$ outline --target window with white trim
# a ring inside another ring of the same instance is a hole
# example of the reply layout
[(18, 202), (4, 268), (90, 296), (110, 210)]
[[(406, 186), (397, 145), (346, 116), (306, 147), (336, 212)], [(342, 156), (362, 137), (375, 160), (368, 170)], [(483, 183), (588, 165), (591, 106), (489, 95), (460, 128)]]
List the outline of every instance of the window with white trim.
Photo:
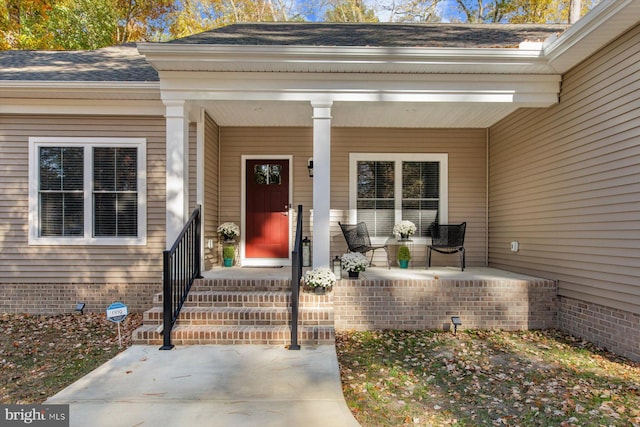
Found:
[(29, 198), (29, 243), (36, 244), (83, 245), (89, 244), (108, 245), (146, 245), (146, 140), (138, 138), (42, 138), (34, 137), (29, 139), (29, 171), (30, 175)]
[(395, 224), (403, 220), (410, 220), (418, 227), (414, 238), (430, 238), (432, 222), (446, 222), (448, 215), (448, 181), (448, 154), (432, 154), (410, 153), (405, 154), (387, 153), (374, 154), (366, 153), (351, 153), (350, 158), (350, 222), (365, 222), (372, 239), (380, 241), (392, 236), (392, 231)]

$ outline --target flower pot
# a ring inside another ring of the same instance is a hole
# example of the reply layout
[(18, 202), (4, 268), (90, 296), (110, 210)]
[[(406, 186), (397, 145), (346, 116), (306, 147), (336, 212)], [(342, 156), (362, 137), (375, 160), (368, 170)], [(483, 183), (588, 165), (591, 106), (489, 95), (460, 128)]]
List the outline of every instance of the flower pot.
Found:
[(404, 269), (408, 268), (409, 260), (399, 260), (399, 262), (400, 268), (404, 268)]
[(314, 290), (315, 294), (324, 295), (326, 292), (326, 288), (322, 286), (318, 286), (314, 288)]
[(355, 279), (358, 279), (359, 277), (359, 272), (355, 271), (350, 271), (348, 272), (349, 278)]
[(401, 235), (401, 240), (408, 240), (409, 236), (409, 234), (402, 234), (401, 232), (400, 237)]
[(224, 258), (223, 261), (225, 267), (232, 267), (233, 265), (233, 259), (231, 258)]

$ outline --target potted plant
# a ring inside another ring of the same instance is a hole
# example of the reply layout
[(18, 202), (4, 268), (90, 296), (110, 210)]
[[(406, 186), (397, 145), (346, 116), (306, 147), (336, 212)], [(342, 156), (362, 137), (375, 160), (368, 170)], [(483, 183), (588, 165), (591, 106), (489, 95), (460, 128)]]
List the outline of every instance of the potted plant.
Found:
[(359, 278), (359, 272), (364, 271), (369, 265), (367, 258), (361, 253), (357, 252), (351, 252), (343, 254), (341, 258), (342, 264), (342, 268), (348, 271), (350, 278)]
[(240, 229), (235, 223), (231, 222), (226, 222), (218, 226), (217, 231), (222, 237), (224, 241), (233, 241), (236, 237), (240, 235)]
[(235, 256), (235, 247), (231, 245), (228, 245), (223, 247), (223, 258), (224, 266), (227, 267), (232, 267)]
[(415, 233), (417, 228), (413, 222), (406, 220), (404, 220), (399, 223), (394, 225), (393, 232), (394, 235), (399, 236), (401, 240), (408, 240), (411, 235)]
[(400, 245), (398, 249), (397, 257), (399, 262), (400, 268), (408, 268), (408, 263), (411, 258), (410, 250), (408, 246), (404, 245)]
[(305, 285), (309, 287), (314, 289), (316, 293), (323, 294), (326, 290), (331, 288), (336, 282), (336, 277), (333, 272), (329, 268), (323, 267), (318, 267), (313, 269), (306, 272), (304, 276), (304, 281)]

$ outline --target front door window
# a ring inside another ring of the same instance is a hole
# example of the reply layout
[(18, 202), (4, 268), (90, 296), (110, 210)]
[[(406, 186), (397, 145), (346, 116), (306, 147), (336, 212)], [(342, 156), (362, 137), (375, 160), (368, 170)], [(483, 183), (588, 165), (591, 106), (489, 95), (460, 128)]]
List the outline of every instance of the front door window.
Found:
[(254, 179), (257, 185), (281, 185), (282, 183), (281, 172), (282, 168), (280, 164), (255, 164), (254, 167)]

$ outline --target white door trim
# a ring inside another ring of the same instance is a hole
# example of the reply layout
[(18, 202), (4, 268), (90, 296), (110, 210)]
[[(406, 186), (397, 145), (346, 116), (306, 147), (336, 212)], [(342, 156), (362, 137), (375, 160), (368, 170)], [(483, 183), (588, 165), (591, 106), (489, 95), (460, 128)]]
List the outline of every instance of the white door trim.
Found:
[[(293, 209), (291, 208), (293, 195), (293, 155), (241, 155), (241, 230), (242, 230), (240, 242), (240, 260), (241, 266), (291, 266), (292, 237), (292, 219)], [(246, 243), (244, 230), (246, 230), (246, 164), (247, 160), (255, 160), (255, 159), (278, 160), (287, 160), (289, 163), (289, 206), (290, 206), (288, 218), (289, 222), (288, 227), (289, 233), (287, 258), (246, 258)]]

